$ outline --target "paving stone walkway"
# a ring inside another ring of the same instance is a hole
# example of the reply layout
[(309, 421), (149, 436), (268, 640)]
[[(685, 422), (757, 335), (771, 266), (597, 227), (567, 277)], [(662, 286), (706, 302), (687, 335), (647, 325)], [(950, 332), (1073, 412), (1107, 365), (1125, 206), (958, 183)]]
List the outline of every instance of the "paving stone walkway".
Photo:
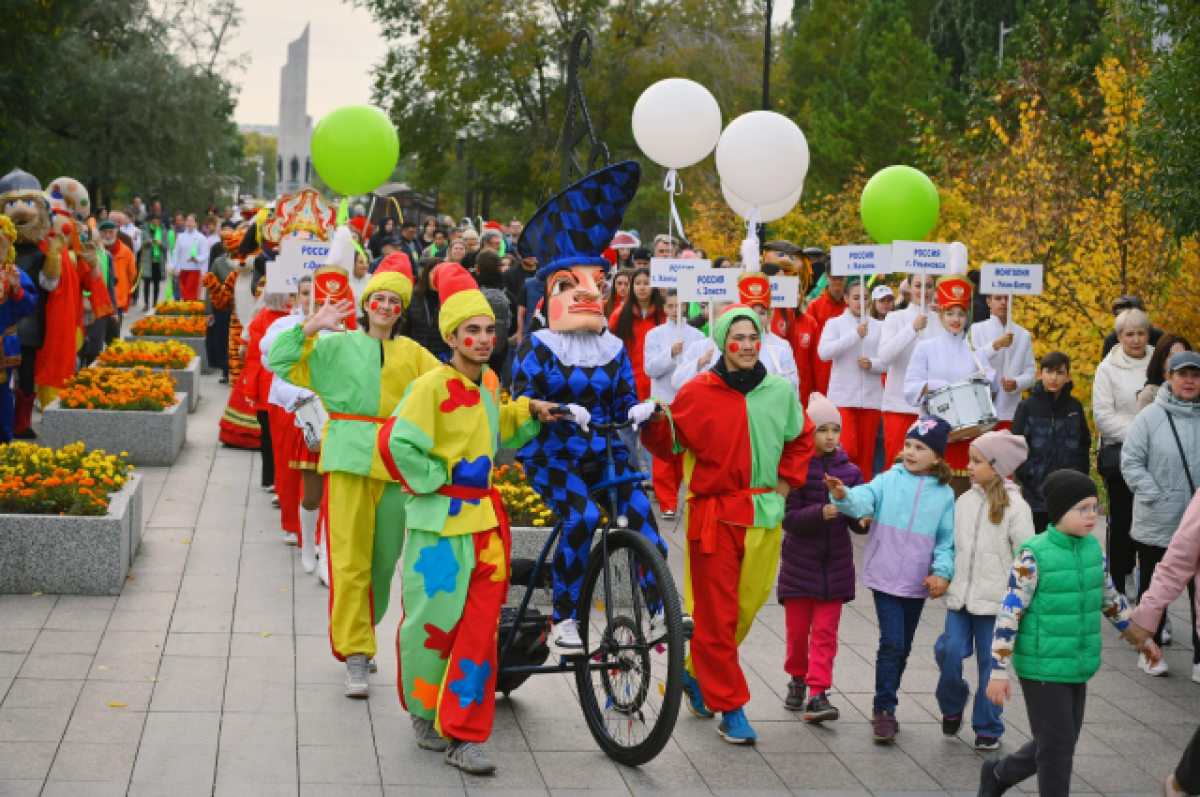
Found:
[[(773, 601), (764, 609), (741, 652), (754, 697), (746, 710), (761, 738), (757, 747), (733, 748), (716, 737), (715, 724), (681, 713), (673, 740), (657, 760), (637, 770), (618, 766), (596, 750), (565, 676), (538, 676), (498, 705), (495, 733), (486, 747), (501, 767), (496, 777), (466, 777), (416, 746), (395, 692), (397, 611), (390, 612), (379, 629), (379, 667), (367, 702), (342, 697), (343, 666), (331, 657), (327, 637), (327, 591), (301, 569), (296, 549), (282, 544), (277, 512), (259, 487), (259, 455), (220, 447), (216, 427), (229, 390), (205, 376), (201, 406), (190, 419), (187, 444), (173, 469), (144, 469), (146, 527), (140, 554), (120, 597), (0, 596), (0, 797), (80, 797), (130, 795), (253, 797), (506, 794), (701, 795), (975, 793), (982, 757), (971, 749), (969, 727), (957, 740), (942, 737), (934, 694), (937, 676), (932, 649), (945, 615), (940, 600), (926, 606), (897, 713), (902, 727), (894, 746), (874, 745), (868, 725), (877, 634), (870, 596), (863, 590), (842, 616), (833, 701), (842, 711), (841, 721), (813, 728), (783, 709), (785, 636), (783, 608)], [(1112, 794), (1157, 793), (1159, 779), (1174, 766), (1200, 720), (1200, 685), (1189, 681), (1191, 653), (1182, 643), (1167, 649), (1171, 677), (1153, 680), (1137, 671), (1135, 654), (1106, 629), (1103, 670), (1091, 683), (1085, 730), (1076, 756), (1073, 791)], [(1006, 712), (1005, 751), (1027, 739), (1027, 718), (1019, 697)], [(680, 529), (665, 523), (677, 578), (682, 560)], [(1178, 636), (1188, 625), (1185, 604), (1172, 607)]]

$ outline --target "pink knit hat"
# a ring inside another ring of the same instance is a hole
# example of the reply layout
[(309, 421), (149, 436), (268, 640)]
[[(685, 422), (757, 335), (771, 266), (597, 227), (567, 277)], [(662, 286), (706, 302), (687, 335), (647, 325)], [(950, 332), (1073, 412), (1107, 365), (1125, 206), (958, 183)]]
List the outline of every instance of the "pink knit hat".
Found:
[(1028, 458), (1028, 444), (1023, 436), (1014, 436), (1008, 429), (989, 432), (973, 440), (971, 445), (979, 450), (1002, 479), (1006, 479)]
[(810, 396), (807, 412), (808, 417), (812, 420), (814, 427), (818, 428), (826, 424), (836, 424), (841, 426), (843, 422), (838, 408), (834, 405), (821, 393), (813, 392)]

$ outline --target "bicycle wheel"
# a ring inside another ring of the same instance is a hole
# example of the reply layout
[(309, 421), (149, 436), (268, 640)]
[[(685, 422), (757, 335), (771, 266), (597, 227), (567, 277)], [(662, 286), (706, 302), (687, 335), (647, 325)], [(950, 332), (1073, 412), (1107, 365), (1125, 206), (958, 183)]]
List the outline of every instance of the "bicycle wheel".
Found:
[[(579, 629), (586, 655), (579, 657), (576, 666), (576, 683), (586, 720), (595, 740), (608, 756), (622, 764), (636, 766), (652, 760), (663, 750), (673, 731), (681, 702), (685, 653), (679, 594), (664, 560), (651, 543), (640, 535), (626, 531), (609, 531), (606, 558), (601, 543), (594, 547), (581, 589), (579, 604)], [(607, 595), (604, 577), (606, 566), (610, 577)]]

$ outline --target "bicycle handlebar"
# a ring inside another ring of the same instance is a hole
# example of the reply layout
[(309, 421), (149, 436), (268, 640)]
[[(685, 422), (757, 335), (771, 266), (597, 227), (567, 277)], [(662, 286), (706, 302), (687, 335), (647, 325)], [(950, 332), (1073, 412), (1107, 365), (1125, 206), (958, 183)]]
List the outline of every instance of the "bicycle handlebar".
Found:
[(630, 427), (634, 424), (635, 420), (627, 420), (622, 423), (601, 423), (593, 421), (589, 425), (599, 431), (604, 432), (613, 432)]

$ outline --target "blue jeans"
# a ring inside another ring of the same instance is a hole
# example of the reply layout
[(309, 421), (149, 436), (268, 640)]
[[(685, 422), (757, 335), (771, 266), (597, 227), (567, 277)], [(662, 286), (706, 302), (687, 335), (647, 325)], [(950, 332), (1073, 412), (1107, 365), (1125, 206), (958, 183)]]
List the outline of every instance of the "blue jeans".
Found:
[(873, 591), (875, 605), (880, 633), (880, 644), (876, 660), (876, 693), (873, 703), (875, 713), (887, 712), (894, 714), (898, 700), (897, 694), (912, 646), (913, 640), (925, 602), (925, 598), (911, 598), (899, 597), (878, 591)]
[(1000, 718), (1003, 709), (994, 705), (985, 695), (992, 668), (991, 648), (996, 616), (973, 615), (965, 610), (948, 610), (944, 631), (935, 644), (935, 658), (940, 670), (940, 677), (935, 693), (943, 716), (958, 716), (963, 712), (970, 694), (969, 684), (962, 678), (963, 660), (975, 654), (978, 671), (978, 685), (975, 696), (972, 719), (972, 726), (976, 734), (1000, 738), (1006, 728)]

